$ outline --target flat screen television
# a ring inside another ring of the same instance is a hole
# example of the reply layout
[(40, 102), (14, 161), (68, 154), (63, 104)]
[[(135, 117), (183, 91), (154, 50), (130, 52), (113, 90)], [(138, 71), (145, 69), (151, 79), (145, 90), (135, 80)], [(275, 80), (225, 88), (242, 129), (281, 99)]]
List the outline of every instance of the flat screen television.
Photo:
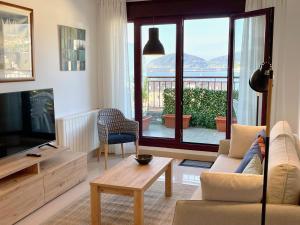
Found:
[(0, 94), (0, 158), (6, 157), (50, 142), (55, 140), (55, 122), (53, 89), (44, 89), (42, 90), (35, 90)]

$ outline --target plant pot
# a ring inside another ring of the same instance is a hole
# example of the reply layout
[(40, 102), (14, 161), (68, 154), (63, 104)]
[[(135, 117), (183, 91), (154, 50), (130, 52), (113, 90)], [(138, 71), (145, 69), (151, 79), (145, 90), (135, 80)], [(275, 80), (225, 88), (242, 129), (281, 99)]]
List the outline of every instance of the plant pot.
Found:
[(142, 120), (142, 125), (143, 131), (148, 130), (150, 125), (150, 122), (152, 118), (152, 116), (144, 116)]
[[(226, 132), (226, 117), (222, 116), (217, 116), (215, 119), (217, 130), (219, 132)], [(237, 122), (236, 118), (233, 118), (232, 121), (233, 125), (235, 123), (237, 123)]]
[[(163, 115), (163, 116), (165, 124), (164, 125), (169, 128), (175, 128), (176, 119), (175, 118), (175, 114), (167, 114)], [(182, 123), (183, 129), (185, 129), (189, 127), (189, 123), (192, 116), (190, 115), (183, 115), (183, 125)]]

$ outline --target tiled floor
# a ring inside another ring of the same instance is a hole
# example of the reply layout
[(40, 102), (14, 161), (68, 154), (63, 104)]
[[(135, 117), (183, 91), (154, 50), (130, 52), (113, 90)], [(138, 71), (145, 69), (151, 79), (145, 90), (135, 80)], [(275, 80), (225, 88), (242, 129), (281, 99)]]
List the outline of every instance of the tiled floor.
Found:
[[(186, 142), (202, 143), (215, 144), (219, 144), (219, 140), (225, 139), (225, 132), (218, 132), (218, 131), (214, 129), (210, 129), (193, 127), (189, 127), (189, 128), (183, 130), (183, 141)], [(161, 137), (174, 138), (175, 136), (175, 129), (168, 128), (163, 125), (157, 124), (151, 124), (148, 130), (144, 131), (143, 134), (144, 136)]]
[[(17, 225), (38, 225), (44, 222), (50, 217), (65, 207), (77, 198), (83, 194), (89, 191), (89, 181), (102, 174), (104, 170), (103, 159), (102, 157), (99, 163), (95, 158), (89, 159), (88, 170), (89, 171), (87, 180), (80, 184), (76, 186), (70, 190), (47, 204), (22, 220), (17, 223)], [(191, 185), (200, 185), (200, 174), (206, 169), (177, 166), (182, 160), (175, 160), (173, 164), (173, 182)], [(109, 168), (115, 165), (122, 160), (120, 156), (111, 155), (109, 161)], [(158, 179), (164, 180), (163, 176)]]

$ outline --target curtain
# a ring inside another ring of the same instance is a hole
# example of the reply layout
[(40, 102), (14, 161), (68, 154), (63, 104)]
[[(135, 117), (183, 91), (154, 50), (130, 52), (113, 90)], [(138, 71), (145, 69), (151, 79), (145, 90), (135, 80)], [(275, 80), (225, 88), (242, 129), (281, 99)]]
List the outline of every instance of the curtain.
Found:
[(98, 0), (98, 16), (97, 20), (98, 32), (98, 85), (100, 100), (100, 108), (116, 108), (122, 111), (126, 117), (132, 117), (131, 106), (130, 83), (128, 60), (127, 37), (127, 23), (126, 0)]
[(264, 60), (265, 33), (265, 29), (266, 25), (264, 16), (258, 16), (256, 17), (243, 19), (243, 28), (241, 50), (240, 72), (239, 87), (238, 108), (236, 113), (237, 115), (237, 120), (239, 124), (252, 125), (256, 125), (257, 113), (257, 93), (250, 88), (249, 84), (249, 80), (254, 71), (256, 71)]
[[(98, 16), (97, 20), (98, 46), (98, 84), (100, 103), (100, 108), (116, 108), (122, 111), (127, 118), (132, 118), (131, 89), (131, 84), (129, 70), (127, 31), (127, 21), (126, 0), (98, 0)], [(109, 150), (117, 154), (121, 154), (120, 145), (111, 145)], [(135, 152), (134, 144), (126, 144), (125, 152)]]
[(274, 72), (274, 81), (272, 101), (271, 126), (272, 125), (279, 120), (284, 120), (286, 116), (286, 112), (287, 108), (285, 103), (286, 95), (285, 86), (286, 88), (286, 80), (284, 77), (284, 66), (286, 63), (285, 50), (286, 28), (286, 24), (287, 0), (246, 0), (246, 11), (250, 11), (260, 9), (262, 8), (275, 7), (274, 25), (273, 44), (273, 51), (272, 64)]

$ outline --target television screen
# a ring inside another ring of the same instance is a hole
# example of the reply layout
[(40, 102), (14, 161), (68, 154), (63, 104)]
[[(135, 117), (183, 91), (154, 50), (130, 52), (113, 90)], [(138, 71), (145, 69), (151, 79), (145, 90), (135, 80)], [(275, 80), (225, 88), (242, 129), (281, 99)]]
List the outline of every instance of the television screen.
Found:
[(0, 94), (0, 158), (15, 154), (49, 142), (55, 140), (55, 126), (54, 103), (53, 89), (46, 89), (44, 90), (38, 90), (9, 93)]

